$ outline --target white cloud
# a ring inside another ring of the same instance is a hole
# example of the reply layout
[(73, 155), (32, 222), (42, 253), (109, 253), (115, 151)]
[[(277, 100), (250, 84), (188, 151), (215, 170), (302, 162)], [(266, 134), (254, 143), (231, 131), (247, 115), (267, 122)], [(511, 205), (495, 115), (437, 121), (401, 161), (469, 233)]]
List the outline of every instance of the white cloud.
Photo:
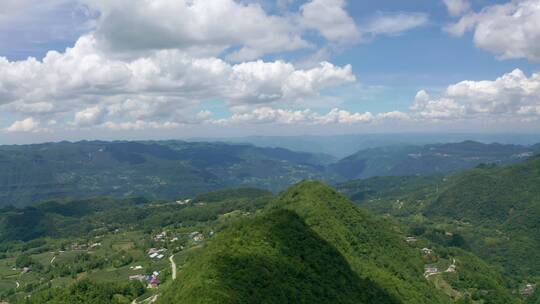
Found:
[(411, 119), (409, 114), (403, 112), (397, 111), (393, 111), (389, 112), (385, 112), (377, 114), (377, 119), (381, 121), (391, 120), (400, 121), (408, 121)]
[(303, 125), (305, 125), (353, 124), (364, 123), (373, 123), (377, 118), (370, 112), (361, 113), (355, 112), (354, 113), (336, 108), (331, 109), (327, 114), (319, 114), (309, 109), (299, 110), (281, 109), (277, 109), (269, 107), (262, 107), (233, 114), (230, 118), (217, 120), (213, 123), (230, 124), (244, 123), (265, 124)]
[(50, 113), (54, 111), (54, 106), (52, 103), (46, 102), (38, 102), (34, 103), (14, 103), (12, 106), (12, 110), (15, 112), (25, 114), (45, 114)]
[(83, 127), (93, 126), (100, 123), (102, 121), (104, 114), (103, 110), (97, 106), (94, 106), (75, 113), (74, 119), (74, 123), (76, 126)]
[(310, 44), (302, 38), (292, 18), (269, 14), (257, 3), (243, 3), (232, 0), (156, 0), (152, 1), (140, 0), (82, 0), (101, 14), (97, 23), (96, 38), (112, 50), (128, 52), (139, 50), (177, 49), (207, 56), (215, 56), (232, 47), (240, 48), (228, 55), (229, 58), (240, 61), (254, 59), (264, 54), (283, 51), (289, 51), (308, 47)]
[(354, 42), (361, 37), (355, 22), (348, 14), (345, 9), (345, 0), (313, 0), (301, 6), (300, 11), (301, 15), (300, 20), (300, 24), (305, 28), (317, 30), (328, 41), (341, 44)]
[(463, 15), (465, 13), (469, 12), (471, 8), (470, 4), (468, 0), (443, 0), (443, 1), (447, 8), (450, 15), (455, 17)]
[(495, 119), (512, 119), (516, 120), (529, 119), (538, 119), (538, 110), (540, 106), (540, 73), (534, 73), (528, 78), (521, 70), (517, 69), (509, 73), (505, 74), (492, 81), (464, 81), (448, 86), (439, 98), (431, 98), (426, 91), (422, 90), (417, 93), (414, 104), (411, 109), (417, 117), (428, 119), (475, 119), (480, 118)]
[(399, 35), (406, 31), (419, 27), (428, 23), (429, 19), (428, 15), (424, 13), (408, 13), (400, 12), (398, 13), (381, 13), (372, 18), (370, 21), (362, 26), (361, 31), (366, 35), (374, 36), (379, 35)]
[(39, 130), (39, 122), (38, 122), (31, 117), (30, 117), (23, 120), (17, 121), (15, 121), (12, 125), (5, 129), (8, 132), (35, 132)]
[(51, 50), (41, 62), (32, 58), (22, 61), (10, 61), (0, 56), (0, 101), (5, 104), (3, 108), (17, 114), (30, 114), (54, 116), (49, 118), (61, 121), (70, 116), (75, 116), (74, 124), (81, 126), (98, 124), (108, 116), (139, 120), (166, 120), (171, 119), (190, 120), (182, 116), (183, 109), (197, 105), (201, 100), (220, 99), (231, 105), (254, 104), (265, 104), (277, 102), (292, 103), (312, 97), (317, 97), (323, 89), (355, 81), (351, 66), (338, 67), (326, 62), (309, 69), (298, 69), (293, 64), (281, 61), (268, 62), (258, 61), (231, 64), (214, 57), (197, 58), (178, 50), (166, 50), (150, 52), (145, 56), (131, 59), (119, 58), (102, 51), (91, 34), (80, 38), (74, 46), (61, 53)]
[(335, 108), (325, 115), (316, 118), (316, 122), (319, 124), (347, 124), (364, 123), (368, 123), (372, 122), (375, 118), (372, 113), (368, 112), (362, 113), (352, 113), (346, 110), (342, 110)]
[(504, 4), (497, 4), (486, 7), (477, 13), (470, 13), (462, 17), (457, 23), (448, 25), (445, 29), (450, 33), (457, 36), (462, 36), (467, 30), (474, 30), (474, 42), (477, 47), (487, 50), (493, 53), (500, 59), (506, 59), (525, 58), (532, 61), (540, 61), (540, 20), (540, 2), (537, 0), (514, 0)]
[(154, 129), (158, 130), (169, 129), (175, 129), (181, 126), (181, 124), (174, 122), (147, 122), (139, 120), (132, 122), (106, 122), (98, 127), (118, 131), (126, 131), (141, 130)]

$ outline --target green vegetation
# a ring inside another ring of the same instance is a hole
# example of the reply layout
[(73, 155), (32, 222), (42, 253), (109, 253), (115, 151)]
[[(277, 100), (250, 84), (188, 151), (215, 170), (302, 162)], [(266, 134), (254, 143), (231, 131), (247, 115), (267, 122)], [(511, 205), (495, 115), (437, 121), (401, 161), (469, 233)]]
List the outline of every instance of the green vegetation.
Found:
[(249, 145), (216, 143), (191, 143), (180, 141), (138, 142), (118, 142), (84, 141), (75, 143), (66, 142), (17, 146), (0, 146), (0, 207), (10, 204), (21, 206), (44, 200), (70, 197), (78, 199), (100, 196), (123, 197), (144, 196), (151, 199), (174, 199), (194, 196), (198, 194), (222, 188), (241, 187), (255, 187), (278, 191), (305, 178), (313, 178), (333, 180), (333, 175), (327, 172), (319, 156), (307, 153), (294, 152), (278, 148), (260, 148)]
[(335, 248), (322, 239), (314, 232), (293, 212), (282, 210), (277, 210), (253, 219), (239, 221), (219, 235), (204, 251), (202, 256), (196, 259), (183, 269), (178, 280), (160, 299), (159, 303), (400, 303), (370, 280), (362, 279), (351, 270), (347, 262)]
[(255, 187), (277, 192), (305, 179), (315, 179), (335, 183), (350, 179), (377, 176), (398, 176), (454, 172), (461, 169), (471, 168), (481, 163), (510, 163), (520, 161), (531, 155), (536, 147), (492, 144), (488, 145), (474, 142), (418, 146), (395, 146), (363, 150), (332, 165), (327, 157), (303, 152), (295, 152), (280, 148), (263, 148), (245, 144), (236, 144), (172, 141), (119, 142), (84, 141), (74, 143), (66, 142), (16, 146), (0, 146), (0, 207), (11, 205), (20, 207), (44, 200), (64, 198), (82, 199), (103, 196), (119, 198), (142, 196), (152, 200), (187, 198), (218, 189), (240, 187)]
[[(165, 189), (165, 199), (133, 197), (128, 195), (157, 191), (156, 184), (145, 184), (141, 191), (129, 191), (117, 196), (71, 199), (54, 199), (22, 207), (7, 206), (0, 209), (0, 299), (15, 303), (139, 303), (156, 300), (160, 303), (492, 303), (530, 304), (538, 302), (539, 291), (533, 287), (540, 282), (540, 187), (540, 156), (504, 168), (490, 163), (454, 175), (392, 176), (350, 181), (337, 186), (339, 193), (321, 182), (302, 181), (275, 197), (271, 191), (249, 187), (255, 185), (274, 190), (306, 174), (321, 174), (329, 170), (307, 155), (281, 150), (205, 143), (193, 144), (171, 141), (156, 143), (89, 143), (67, 144), (66, 154), (76, 145), (84, 153), (105, 153), (102, 157), (125, 165), (138, 178), (160, 166), (189, 165), (194, 176), (206, 176), (198, 181), (178, 177), (193, 191), (170, 196)], [(496, 151), (484, 154), (485, 145), (468, 142), (443, 147), (449, 161), (434, 171), (442, 172), (478, 161), (470, 154), (475, 151), (496, 162), (512, 162), (520, 150), (513, 146), (491, 145)], [(254, 183), (252, 165), (264, 164), (274, 171)], [(289, 170), (299, 170), (307, 169), (293, 178), (278, 176)], [(124, 190), (133, 188), (132, 180), (121, 173), (120, 180), (127, 181)], [(170, 258), (176, 262), (178, 277), (173, 281)], [(278, 187), (265, 187), (266, 181), (274, 186), (275, 177), (284, 182)], [(94, 185), (97, 192), (104, 191), (99, 184), (113, 180), (103, 179)], [(39, 146), (42, 154), (57, 144)], [(441, 154), (443, 144), (427, 149)], [(241, 184), (243, 188), (227, 189), (228, 184)], [(201, 188), (221, 189), (201, 194)], [(9, 157), (28, 157), (27, 151)], [(160, 281), (148, 286), (152, 275)], [(70, 168), (58, 166), (76, 172), (81, 164)], [(104, 169), (95, 167), (96, 177)], [(171, 182), (158, 187), (174, 187)]]
[[(485, 165), (443, 178), (437, 177), (381, 178), (350, 182), (337, 187), (361, 206), (377, 213), (390, 214), (398, 218), (404, 224), (410, 227), (410, 233), (446, 247), (458, 247), (469, 250), (502, 273), (502, 285), (518, 295), (525, 284), (538, 282), (540, 278), (540, 228), (539, 224), (540, 210), (540, 156), (535, 156), (524, 162), (508, 166)], [(388, 191), (377, 191), (379, 185), (388, 185)]]
[(419, 251), (407, 246), (400, 234), (388, 226), (388, 222), (367, 214), (355, 207), (343, 197), (322, 183), (314, 182), (302, 182), (283, 193), (277, 200), (268, 207), (266, 213), (253, 219), (247, 219), (228, 228), (209, 244), (201, 258), (193, 260), (182, 270), (180, 279), (171, 286), (162, 299), (162, 303), (186, 302), (191, 303), (343, 303), (450, 303), (448, 298), (430, 286), (423, 276), (423, 264)]
[[(161, 287), (171, 284), (171, 265), (168, 259), (172, 254), (180, 268), (204, 242), (232, 222), (256, 212), (265, 206), (274, 197), (269, 191), (244, 188), (218, 191), (201, 195), (194, 199), (170, 202), (162, 201), (151, 202), (140, 198), (124, 199), (98, 198), (79, 200), (49, 201), (20, 209), (10, 207), (0, 211), (2, 239), (0, 243), (0, 299), (15, 303), (130, 303), (139, 296), (144, 300), (157, 294), (161, 289), (141, 289), (128, 277), (138, 275), (149, 275), (158, 270)], [(158, 250), (164, 257), (158, 258), (149, 256), (149, 250)], [(202, 240), (195, 240), (193, 233), (203, 235)], [(31, 294), (31, 302), (24, 299)]]
[(87, 280), (83, 280), (74, 284), (67, 288), (58, 288), (46, 289), (34, 292), (30, 298), (24, 299), (18, 299), (13, 303), (21, 303), (30, 304), (37, 303), (66, 304), (127, 304), (143, 294), (145, 290), (144, 285), (137, 281), (132, 281), (128, 283), (98, 283)]

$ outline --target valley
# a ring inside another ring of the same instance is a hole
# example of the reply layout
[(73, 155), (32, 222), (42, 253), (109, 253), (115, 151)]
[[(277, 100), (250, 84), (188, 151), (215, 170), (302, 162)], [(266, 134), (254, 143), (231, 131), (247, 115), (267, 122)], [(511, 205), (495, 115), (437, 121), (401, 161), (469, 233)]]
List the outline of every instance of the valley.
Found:
[[(456, 167), (449, 171), (430, 170), (402, 176), (389, 175), (348, 181), (337, 173), (328, 182), (310, 181), (308, 175), (279, 192), (280, 187), (271, 189), (223, 187), (211, 192), (189, 189), (196, 195), (188, 196), (180, 190), (176, 198), (116, 195), (74, 198), (58, 198), (6, 206), (0, 209), (0, 298), (11, 303), (277, 303), (293, 298), (293, 302), (390, 303), (535, 303), (540, 273), (537, 254), (540, 250), (537, 221), (539, 165), (537, 156), (518, 160), (513, 156), (529, 152), (528, 147), (502, 146), (494, 153), (493, 146), (467, 142), (443, 147), (455, 150), (451, 161)], [(158, 173), (157, 160), (184, 164), (172, 147), (183, 144), (166, 142), (128, 144), (135, 149), (113, 145), (132, 169), (149, 161)], [(333, 170), (313, 155), (274, 149), (263, 152), (281, 161), (311, 168), (320, 174)], [(217, 154), (222, 159), (259, 149), (251, 146), (225, 148), (219, 144), (219, 154), (186, 153), (192, 165), (210, 166)], [(490, 163), (476, 165), (477, 160), (468, 164), (474, 168), (460, 170), (471, 154), (472, 149)], [(111, 151), (107, 143), (92, 143), (84, 149), (102, 149)], [(96, 174), (105, 169), (91, 162)], [(397, 146), (392, 154), (404, 155)], [(402, 163), (410, 155), (395, 158)], [(239, 161), (244, 167), (254, 162)], [(85, 170), (91, 165), (79, 163)]]

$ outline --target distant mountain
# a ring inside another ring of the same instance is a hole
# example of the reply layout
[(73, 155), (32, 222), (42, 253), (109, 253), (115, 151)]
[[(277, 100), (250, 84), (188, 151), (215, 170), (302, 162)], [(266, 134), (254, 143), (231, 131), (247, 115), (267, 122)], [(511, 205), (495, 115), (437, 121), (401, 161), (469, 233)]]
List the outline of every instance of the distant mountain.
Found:
[(145, 196), (149, 198), (168, 198), (187, 197), (219, 188), (252, 186), (277, 191), (306, 178), (333, 180), (332, 175), (327, 173), (319, 157), (308, 153), (294, 152), (280, 148), (261, 148), (250, 145), (240, 144), (208, 143), (190, 143), (179, 141), (142, 142), (67, 142), (17, 146), (0, 146), (0, 205), (14, 204), (21, 205), (52, 198), (76, 197), (81, 198), (105, 195), (118, 197), (135, 196)]
[(497, 143), (521, 145), (530, 145), (540, 142), (540, 135), (536, 134), (479, 134), (469, 133), (465, 134), (437, 133), (386, 133), (382, 134), (360, 134), (338, 135), (313, 135), (291, 136), (255, 136), (220, 138), (193, 138), (188, 141), (194, 141), (213, 142), (218, 141), (230, 143), (247, 143), (262, 147), (279, 147), (295, 151), (303, 151), (318, 154), (322, 153), (338, 159), (346, 157), (355, 153), (361, 150), (390, 146), (403, 145), (424, 145), (438, 143), (453, 143), (468, 140), (472, 140), (484, 143)]
[(483, 163), (507, 164), (522, 161), (534, 155), (538, 147), (521, 146), (517, 145), (487, 144), (471, 141), (465, 141), (459, 143), (435, 144), (420, 146), (392, 146), (362, 150), (331, 165), (331, 169), (341, 176), (347, 179), (366, 178), (376, 176), (394, 176), (425, 175), (454, 172), (460, 170), (471, 168)]

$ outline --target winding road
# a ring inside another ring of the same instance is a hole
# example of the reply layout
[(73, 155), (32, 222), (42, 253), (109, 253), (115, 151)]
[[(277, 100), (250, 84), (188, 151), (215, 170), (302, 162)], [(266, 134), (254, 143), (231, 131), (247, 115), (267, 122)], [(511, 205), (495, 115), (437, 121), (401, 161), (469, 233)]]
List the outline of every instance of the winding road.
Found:
[(171, 262), (172, 278), (174, 280), (176, 279), (177, 273), (177, 269), (176, 264), (173, 258), (174, 258), (174, 254), (169, 257), (169, 261)]

